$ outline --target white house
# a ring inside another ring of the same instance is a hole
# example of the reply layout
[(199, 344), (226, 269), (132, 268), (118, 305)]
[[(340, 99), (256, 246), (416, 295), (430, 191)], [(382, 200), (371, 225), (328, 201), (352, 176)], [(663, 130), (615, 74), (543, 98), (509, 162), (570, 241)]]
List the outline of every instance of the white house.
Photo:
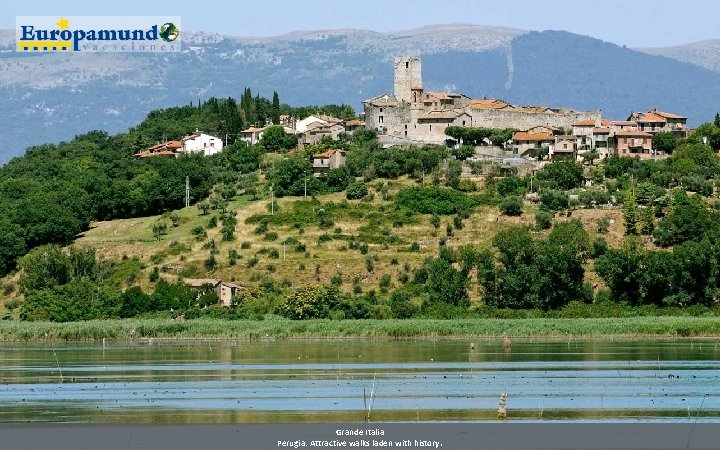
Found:
[(295, 125), (295, 131), (298, 133), (304, 133), (307, 129), (309, 125), (313, 123), (317, 123), (324, 126), (328, 125), (332, 125), (343, 122), (342, 120), (334, 117), (325, 115), (318, 114), (316, 115), (311, 115), (301, 120), (298, 120)]
[(201, 152), (206, 156), (210, 156), (219, 153), (223, 148), (223, 139), (201, 132), (196, 129), (196, 130), (193, 134), (186, 136), (181, 139), (181, 147), (178, 152), (185, 153), (197, 153)]

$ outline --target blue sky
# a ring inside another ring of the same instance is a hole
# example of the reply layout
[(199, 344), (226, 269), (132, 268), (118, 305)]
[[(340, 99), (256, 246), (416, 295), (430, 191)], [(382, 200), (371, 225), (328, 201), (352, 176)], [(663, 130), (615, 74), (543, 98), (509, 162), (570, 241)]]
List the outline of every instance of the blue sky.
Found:
[(238, 36), (266, 36), (286, 33), (291, 31), (336, 28), (359, 28), (380, 31), (394, 31), (441, 23), (467, 23), (535, 30), (560, 29), (591, 36), (630, 47), (667, 46), (720, 37), (720, 2), (709, 0), (637, 0), (631, 1), (609, 0), (495, 0), (491, 1), (421, 0), (412, 1), (374, 0), (339, 1), (317, 0), (226, 1), (206, 0), (199, 1), (175, 0), (166, 2), (131, 0), (109, 2), (97, 1), (4, 0), (0, 6), (0, 28), (14, 28), (16, 15), (181, 15), (184, 29), (209, 31)]

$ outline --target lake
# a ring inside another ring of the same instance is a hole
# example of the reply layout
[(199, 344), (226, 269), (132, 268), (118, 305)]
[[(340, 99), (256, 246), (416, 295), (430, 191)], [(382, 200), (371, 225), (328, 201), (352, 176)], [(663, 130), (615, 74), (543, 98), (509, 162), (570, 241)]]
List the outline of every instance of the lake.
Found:
[(607, 340), (514, 341), (510, 350), (504, 348), (500, 339), (464, 340), (289, 340), (201, 342), (145, 341), (101, 344), (0, 344), (0, 422), (178, 423), (321, 422), (361, 422), (369, 411), (370, 421), (496, 421), (500, 393), (507, 393), (508, 421), (635, 421), (720, 422), (720, 368), (718, 340)]

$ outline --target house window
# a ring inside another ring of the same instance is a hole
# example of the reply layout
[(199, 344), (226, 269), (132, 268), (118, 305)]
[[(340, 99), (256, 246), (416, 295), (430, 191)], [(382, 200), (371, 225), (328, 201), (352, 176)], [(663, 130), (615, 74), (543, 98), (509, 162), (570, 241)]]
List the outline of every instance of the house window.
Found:
[(406, 130), (407, 130), (408, 127), (406, 123), (404, 126), (405, 131)]
[(432, 125), (429, 125), (429, 130), (432, 131)]
[(405, 67), (406, 69), (409, 68), (409, 62), (405, 62)]
[(466, 121), (463, 120), (462, 123), (463, 127), (464, 126), (466, 125)]
[(384, 123), (383, 120), (383, 116), (380, 116), (378, 117), (379, 123)]
[(382, 108), (380, 108), (380, 112), (382, 112)]

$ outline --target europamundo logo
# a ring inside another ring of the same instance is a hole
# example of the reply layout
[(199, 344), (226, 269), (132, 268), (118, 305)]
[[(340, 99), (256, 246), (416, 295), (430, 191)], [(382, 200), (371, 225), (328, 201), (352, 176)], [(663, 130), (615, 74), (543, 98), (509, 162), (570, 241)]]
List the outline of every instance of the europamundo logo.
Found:
[(72, 16), (68, 17), (44, 16), (17, 16), (16, 21), (17, 52), (177, 52), (181, 51), (180, 38), (180, 16), (140, 16), (136, 17)]

